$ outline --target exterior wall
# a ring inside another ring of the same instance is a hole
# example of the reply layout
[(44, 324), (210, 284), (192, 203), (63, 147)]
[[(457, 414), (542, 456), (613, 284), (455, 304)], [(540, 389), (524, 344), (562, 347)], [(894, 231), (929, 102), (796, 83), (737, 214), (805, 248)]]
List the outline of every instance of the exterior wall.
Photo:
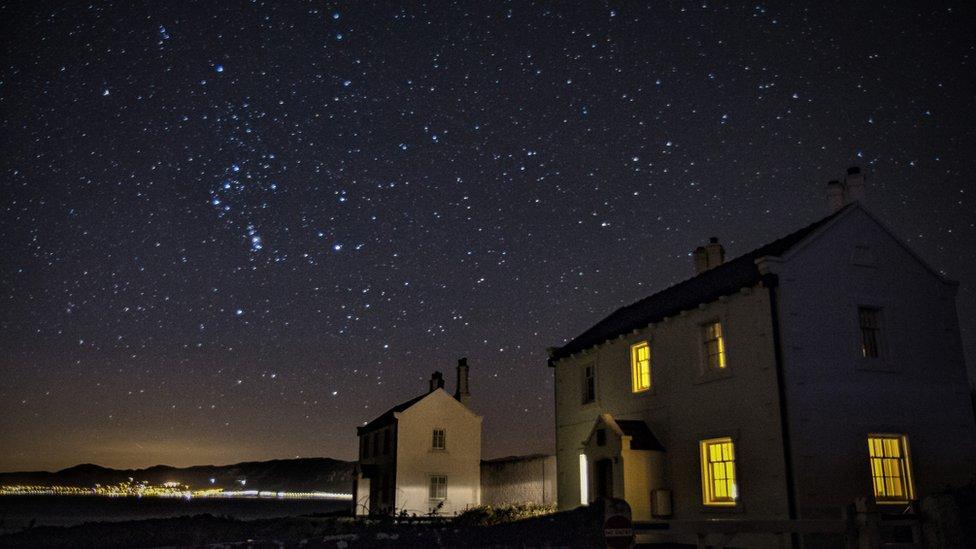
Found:
[(361, 474), (357, 474), (353, 480), (353, 498), (352, 506), (354, 515), (368, 515), (370, 511), (370, 495), (371, 483), (369, 478), (364, 478)]
[[(376, 513), (386, 513), (393, 509), (394, 504), (393, 500), (396, 470), (396, 423), (392, 423), (360, 434), (360, 453), (359, 466), (370, 470), (370, 478), (362, 479), (357, 476), (354, 482), (355, 505), (357, 514)], [(390, 446), (389, 451), (385, 452), (385, 439), (388, 435), (390, 439)], [(370, 450), (368, 454), (363, 452), (368, 438)], [(379, 448), (374, 444), (374, 440), (378, 442)]]
[[(769, 267), (778, 274), (783, 348), (800, 517), (834, 516), (856, 497), (872, 495), (866, 438), (869, 433), (906, 433), (918, 498), (944, 486), (962, 484), (972, 478), (976, 467), (976, 433), (955, 309), (955, 285), (939, 279), (860, 209), (841, 216), (828, 230)], [(882, 326), (882, 359), (866, 360), (861, 355), (858, 306), (881, 307)], [(860, 247), (858, 264), (873, 256), (876, 266), (857, 265), (854, 260), (856, 245)]]
[(534, 455), (513, 457), (482, 461), (481, 468), (482, 504), (491, 505), (500, 505), (527, 502), (542, 505), (550, 505), (556, 503), (556, 457), (552, 455)]
[[(420, 515), (429, 513), (429, 484), (431, 475), (442, 475), (447, 477), (447, 498), (439, 514), (455, 514), (469, 507), (479, 505), (481, 498), (480, 464), (481, 452), (481, 418), (450, 396), (441, 388), (398, 415), (397, 422), (398, 433), (396, 450), (397, 472), (396, 510)], [(444, 428), (446, 435), (446, 450), (432, 450), (432, 432), (434, 428)]]
[[(599, 413), (611, 413), (615, 419), (643, 419), (666, 449), (662, 485), (650, 487), (672, 489), (673, 515), (676, 519), (710, 518), (731, 512), (743, 518), (781, 518), (787, 515), (781, 433), (779, 421), (772, 328), (768, 292), (762, 288), (751, 288), (655, 324), (576, 356), (559, 361), (555, 366), (557, 451), (559, 508), (570, 509), (580, 505), (579, 453)], [(735, 510), (702, 507), (699, 440), (729, 435), (734, 439), (738, 457), (736, 461), (740, 503)], [(700, 325), (717, 319), (722, 322), (729, 374), (720, 377), (704, 375)], [(650, 341), (652, 361), (652, 390), (636, 394), (631, 393), (630, 345), (642, 340)], [(596, 365), (596, 401), (581, 405), (583, 368), (587, 363)]]
[(621, 453), (623, 472), (626, 482), (624, 488), (624, 499), (631, 505), (632, 519), (636, 521), (648, 521), (652, 519), (652, 505), (651, 496), (652, 490), (665, 486), (663, 475), (665, 462), (664, 453), (653, 451), (637, 451), (624, 448)]

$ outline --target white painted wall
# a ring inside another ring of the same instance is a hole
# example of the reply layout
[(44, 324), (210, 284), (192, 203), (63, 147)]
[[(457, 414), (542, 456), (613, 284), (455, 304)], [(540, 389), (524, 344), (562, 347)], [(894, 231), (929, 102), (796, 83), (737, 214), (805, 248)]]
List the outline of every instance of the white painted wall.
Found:
[[(862, 210), (855, 208), (839, 217), (808, 244), (768, 267), (778, 275), (784, 358), (800, 517), (837, 516), (842, 506), (871, 493), (865, 437), (872, 432), (906, 433), (909, 438), (918, 497), (946, 485), (966, 483), (976, 469), (976, 434), (954, 302), (956, 287), (931, 272)], [(674, 519), (710, 518), (731, 512), (738, 518), (784, 518), (787, 512), (785, 479), (769, 292), (761, 285), (695, 309), (555, 364), (557, 458), (559, 507), (572, 509), (580, 504), (579, 455), (598, 414), (608, 412), (618, 419), (643, 419), (666, 448), (664, 483), (673, 490)], [(734, 510), (702, 507), (698, 440), (730, 435), (735, 442), (740, 505)], [(699, 325), (715, 318), (722, 320), (730, 376), (715, 378), (702, 377)], [(859, 353), (858, 304), (883, 307), (885, 360), (866, 365)], [(652, 391), (636, 394), (630, 392), (629, 345), (647, 338), (652, 348)], [(582, 370), (587, 363), (596, 365), (596, 402), (581, 405)], [(875, 267), (856, 266), (852, 260), (856, 245), (867, 246), (878, 260)]]
[[(674, 517), (685, 519), (707, 518), (728, 514), (728, 509), (704, 508), (701, 503), (699, 440), (732, 435), (740, 458), (737, 463), (740, 486), (740, 515), (765, 518), (786, 517), (784, 469), (781, 447), (772, 334), (768, 294), (764, 288), (756, 288), (692, 310), (621, 339), (611, 341), (582, 356), (563, 360), (555, 366), (559, 508), (573, 508), (579, 505), (579, 452), (599, 413), (608, 412), (616, 419), (643, 419), (666, 448), (663, 484), (672, 490)], [(723, 322), (729, 375), (717, 378), (703, 375), (701, 351), (700, 325), (717, 318)], [(647, 338), (652, 352), (652, 391), (635, 394), (631, 392), (629, 345)], [(597, 364), (597, 402), (581, 405), (582, 368), (589, 363)], [(593, 487), (593, 464), (591, 459), (590, 483)]]
[[(396, 466), (397, 472), (396, 509), (420, 515), (429, 513), (429, 480), (431, 475), (443, 475), (448, 477), (447, 500), (439, 513), (449, 515), (458, 513), (469, 507), (479, 505), (481, 500), (480, 464), (481, 454), (481, 428), (482, 418), (460, 403), (442, 389), (437, 389), (430, 395), (398, 415), (397, 422)], [(443, 428), (446, 432), (446, 450), (432, 450), (432, 432), (434, 428)]]

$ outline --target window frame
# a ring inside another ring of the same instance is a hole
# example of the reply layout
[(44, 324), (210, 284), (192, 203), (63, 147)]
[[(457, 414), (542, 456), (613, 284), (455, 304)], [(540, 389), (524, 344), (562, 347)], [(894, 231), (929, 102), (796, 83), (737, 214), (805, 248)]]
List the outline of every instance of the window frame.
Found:
[[(431, 446), (431, 450), (441, 452), (446, 450), (446, 429), (438, 427), (434, 427), (432, 430)], [(438, 446), (437, 442), (440, 442), (440, 446)]]
[[(441, 474), (432, 474), (428, 476), (428, 501), (431, 503), (439, 503), (447, 500), (448, 490), (448, 476)], [(435, 479), (441, 479), (441, 482), (436, 484), (437, 490), (443, 489), (443, 497), (438, 497), (436, 491), (435, 493)]]
[[(857, 307), (857, 316), (858, 338), (861, 359), (868, 362), (883, 361), (885, 356), (884, 347), (884, 321), (883, 308), (877, 305), (865, 304), (859, 304)], [(868, 347), (866, 339), (866, 330), (871, 330), (871, 336), (874, 352), (873, 356), (868, 354)], [(874, 326), (865, 326), (865, 313), (869, 313), (873, 314)]]
[[(714, 508), (734, 508), (740, 503), (739, 480), (736, 464), (737, 453), (735, 439), (730, 436), (726, 436), (699, 440), (699, 447), (701, 474), (702, 503), (704, 507)], [(727, 496), (715, 496), (717, 481), (723, 481)], [(719, 450), (722, 454), (719, 460), (713, 462), (711, 448), (719, 445)], [(714, 464), (727, 464), (722, 467), (723, 479), (716, 479)], [(728, 447), (729, 459), (725, 459), (726, 443)], [(729, 463), (731, 467), (731, 475), (729, 476)]]
[[(913, 474), (909, 444), (907, 435), (903, 433), (869, 433), (867, 437), (869, 473), (871, 477), (872, 496), (878, 505), (903, 505), (915, 500), (914, 474)], [(883, 491), (887, 491), (888, 479), (894, 477), (886, 474), (885, 460), (897, 460), (899, 477), (902, 489), (898, 495), (890, 496), (879, 494), (878, 478), (880, 478), (886, 485)], [(899, 453), (898, 457), (886, 455), (889, 449), (885, 447), (884, 441), (893, 441)], [(879, 448), (875, 445), (876, 441), (880, 443), (882, 455), (878, 456), (873, 455)], [(881, 462), (876, 464), (876, 460)]]
[[(636, 394), (645, 393), (651, 390), (653, 386), (652, 369), (652, 358), (650, 345), (648, 340), (643, 340), (630, 345), (631, 381), (631, 393)], [(639, 359), (639, 352), (642, 350), (646, 350), (647, 354), (646, 359)], [(646, 385), (644, 383), (646, 377)]]
[[(716, 318), (705, 322), (699, 325), (699, 346), (702, 356), (702, 364), (703, 372), (707, 374), (719, 374), (729, 372), (727, 341), (726, 340), (726, 332), (721, 319)], [(711, 337), (709, 329), (714, 326), (718, 326), (718, 333), (717, 337)], [(717, 341), (718, 353), (712, 353), (710, 347), (710, 342)], [(719, 357), (718, 366), (712, 366), (712, 359), (713, 355)]]
[(596, 400), (596, 364), (591, 362), (583, 365), (581, 373), (581, 405), (593, 404)]

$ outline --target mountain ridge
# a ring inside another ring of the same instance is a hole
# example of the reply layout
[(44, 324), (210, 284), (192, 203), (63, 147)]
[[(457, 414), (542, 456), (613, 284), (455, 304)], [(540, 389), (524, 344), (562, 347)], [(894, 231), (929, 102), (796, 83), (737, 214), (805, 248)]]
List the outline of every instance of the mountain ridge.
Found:
[(28, 471), (0, 473), (0, 485), (22, 485), (92, 487), (96, 484), (109, 485), (130, 481), (157, 484), (168, 482), (179, 482), (193, 489), (210, 488), (221, 488), (225, 490), (317, 491), (340, 492), (348, 493), (351, 489), (353, 469), (355, 463), (332, 458), (319, 457), (313, 458), (278, 459), (263, 461), (247, 461), (225, 465), (197, 465), (185, 467), (177, 467), (161, 464), (139, 469), (114, 469), (90, 463), (83, 463), (55, 471)]

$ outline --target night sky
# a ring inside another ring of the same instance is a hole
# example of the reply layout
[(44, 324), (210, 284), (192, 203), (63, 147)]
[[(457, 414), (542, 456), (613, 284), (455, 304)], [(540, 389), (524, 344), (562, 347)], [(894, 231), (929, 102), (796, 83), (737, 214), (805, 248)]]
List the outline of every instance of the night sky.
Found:
[(825, 183), (857, 164), (868, 174), (867, 206), (935, 267), (961, 283), (958, 304), (970, 370), (976, 357), (975, 17), (964, 6), (856, 6), (842, 2), (790, 8), (759, 4), (731, 8), (708, 3), (546, 3), (118, 2), (6, 2), (0, 5), (0, 433), (0, 470), (59, 468), (86, 461), (111, 466), (183, 465), (304, 456), (355, 457), (355, 427), (424, 390), (431, 370), (442, 370), (453, 392), (455, 359), (469, 356), (474, 407), (484, 418), (485, 457), (553, 450), (553, 387), (544, 349), (567, 341), (614, 309), (691, 276), (691, 249), (718, 235), (733, 257), (826, 215)]

